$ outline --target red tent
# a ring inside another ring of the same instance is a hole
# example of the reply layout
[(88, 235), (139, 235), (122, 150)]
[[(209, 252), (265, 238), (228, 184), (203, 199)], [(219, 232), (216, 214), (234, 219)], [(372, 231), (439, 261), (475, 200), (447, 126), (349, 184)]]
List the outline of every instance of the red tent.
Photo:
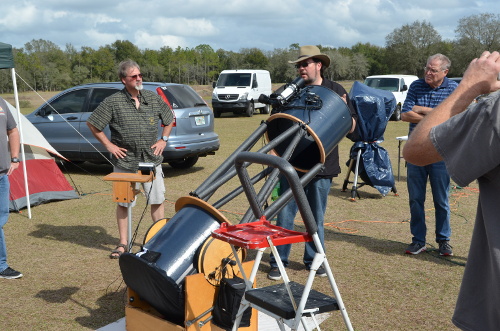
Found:
[(18, 211), (23, 208), (27, 207), (28, 199), (31, 206), (51, 201), (59, 200), (74, 199), (79, 197), (60, 170), (48, 151), (63, 158), (46, 140), (43, 136), (22, 114), (20, 115), (14, 107), (7, 102), (7, 104), (16, 121), (20, 118), (23, 130), (24, 142), (24, 156), (20, 156), (21, 162), (19, 170), (21, 170), (25, 163), (28, 176), (29, 200), (26, 196), (25, 181), (24, 171), (14, 171), (9, 177), (10, 185), (10, 202), (9, 207), (10, 211)]

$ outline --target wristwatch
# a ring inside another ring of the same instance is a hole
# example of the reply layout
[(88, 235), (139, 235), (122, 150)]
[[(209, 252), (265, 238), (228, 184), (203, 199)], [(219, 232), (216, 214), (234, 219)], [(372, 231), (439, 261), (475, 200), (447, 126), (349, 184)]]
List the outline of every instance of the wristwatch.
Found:
[(168, 141), (169, 137), (167, 136), (162, 136), (162, 140), (166, 142)]
[(15, 157), (13, 157), (12, 159), (11, 157), (11, 162), (14, 163), (19, 163), (20, 162), (19, 158)]

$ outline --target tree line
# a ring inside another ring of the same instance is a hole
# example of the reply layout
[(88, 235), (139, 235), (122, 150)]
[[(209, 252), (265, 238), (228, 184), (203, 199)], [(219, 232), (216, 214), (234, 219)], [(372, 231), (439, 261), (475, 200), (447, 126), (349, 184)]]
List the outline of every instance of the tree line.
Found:
[[(128, 58), (135, 60), (141, 67), (141, 71), (146, 81), (157, 81), (198, 85), (207, 85), (216, 80), (221, 71), (227, 69), (265, 69), (270, 71), (273, 83), (286, 83), (296, 78), (296, 69), (287, 62), (297, 57), (299, 44), (293, 44), (286, 48), (278, 48), (271, 51), (263, 51), (257, 48), (244, 48), (237, 52), (220, 49), (214, 50), (209, 44), (202, 44), (192, 48), (173, 48), (165, 46), (157, 50), (146, 49), (142, 50), (128, 40), (118, 40), (111, 44), (94, 49), (90, 47), (82, 47), (79, 51), (71, 44), (67, 44), (64, 50), (50, 41), (40, 39), (27, 42), (21, 49), (13, 48), (16, 71), (22, 79), (17, 81), (19, 90), (57, 91), (81, 84), (92, 82), (117, 81), (116, 67), (119, 62)], [(385, 47), (376, 46), (369, 43), (358, 43), (349, 48), (343, 47), (335, 48), (318, 45), (322, 52), (328, 55), (332, 61), (330, 67), (324, 72), (327, 78), (333, 80), (361, 80), (370, 75), (381, 74), (411, 74), (421, 76), (428, 56), (437, 53), (445, 54), (451, 59), (452, 64), (448, 77), (461, 76), (470, 61), (481, 54), (483, 50), (500, 50), (500, 14), (483, 13), (466, 17), (459, 20), (455, 30), (456, 38), (452, 40), (444, 40), (431, 24), (425, 21), (418, 21), (398, 27), (385, 37)], [(0, 70), (0, 93), (10, 93), (13, 89), (10, 74), (7, 70)]]

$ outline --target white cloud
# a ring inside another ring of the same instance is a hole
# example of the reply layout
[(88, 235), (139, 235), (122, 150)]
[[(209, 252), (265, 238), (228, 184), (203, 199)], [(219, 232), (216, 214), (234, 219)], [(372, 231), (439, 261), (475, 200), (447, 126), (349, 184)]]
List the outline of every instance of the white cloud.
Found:
[(213, 36), (219, 33), (219, 29), (214, 26), (211, 21), (203, 18), (199, 19), (192, 19), (181, 17), (167, 18), (161, 17), (154, 20), (152, 26), (154, 26), (156, 32), (175, 35), (184, 36)]
[(115, 23), (122, 22), (122, 19), (109, 16), (105, 14), (92, 14), (88, 16), (94, 21), (94, 25), (105, 23)]
[(126, 39), (124, 35), (118, 32), (114, 33), (106, 33), (100, 32), (95, 29), (90, 29), (85, 32), (86, 40), (92, 41), (92, 43), (99, 46), (95, 47), (89, 46), (91, 45), (85, 43), (81, 44), (81, 40), (79, 43), (71, 42), (74, 46), (80, 47), (78, 46), (88, 46), (96, 49), (102, 46), (113, 43), (117, 40), (122, 40)]
[(455, 29), (460, 18), (482, 13), (500, 13), (500, 2), (496, 0), (446, 0), (439, 2), (432, 0), (407, 1), (391, 0), (240, 0), (213, 0), (209, 3), (205, 0), (149, 0), (138, 3), (128, 0), (118, 2), (98, 0), (75, 1), (59, 0), (20, 0), (14, 5), (4, 3), (0, 20), (0, 41), (10, 43), (19, 48), (33, 39), (42, 39), (54, 42), (62, 48), (69, 43), (77, 47), (88, 46), (96, 49), (117, 40), (129, 40), (141, 48), (157, 49), (165, 45), (172, 47), (195, 47), (200, 44), (207, 44), (216, 49), (235, 50), (256, 47), (265, 50), (288, 47), (292, 43), (349, 47), (359, 42), (384, 46), (386, 36), (395, 29), (418, 20), (428, 22), (446, 39), (453, 39)]
[(62, 18), (68, 17), (69, 15), (69, 13), (65, 11), (56, 11), (50, 12), (52, 11), (49, 11), (45, 12), (47, 18), (52, 22), (52, 21), (56, 21)]
[(153, 35), (148, 32), (142, 30), (135, 33), (134, 38), (135, 42), (133, 43), (141, 49), (153, 49), (157, 50), (161, 48), (167, 46), (175, 49), (175, 48), (179, 47), (184, 48), (189, 46), (185, 39), (181, 37), (173, 35)]
[(2, 14), (0, 18), (0, 31), (14, 31), (18, 29), (23, 30), (25, 26), (30, 26), (38, 19), (37, 14), (37, 9), (32, 5), (22, 6), (6, 5), (2, 5)]

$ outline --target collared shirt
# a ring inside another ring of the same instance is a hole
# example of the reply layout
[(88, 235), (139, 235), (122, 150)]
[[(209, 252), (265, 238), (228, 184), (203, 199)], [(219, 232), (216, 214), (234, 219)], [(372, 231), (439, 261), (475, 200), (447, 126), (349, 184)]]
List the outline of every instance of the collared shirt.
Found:
[[(445, 76), (441, 85), (435, 88), (433, 88), (425, 82), (425, 79), (420, 79), (413, 82), (410, 86), (402, 110), (403, 113), (412, 111), (414, 105), (433, 108), (436, 107), (453, 92), (458, 85), (455, 81), (450, 80)], [(409, 132), (411, 133), (417, 124), (418, 123), (410, 123)]]
[(151, 147), (158, 139), (158, 120), (161, 120), (163, 125), (169, 125), (173, 119), (173, 114), (168, 105), (154, 92), (147, 90), (142, 90), (139, 95), (140, 106), (136, 109), (135, 102), (130, 94), (125, 88), (105, 99), (94, 111), (87, 121), (101, 132), (108, 124), (111, 132), (111, 137), (110, 141), (114, 144), (127, 150), (127, 154), (125, 158), (115, 160), (118, 167), (136, 172), (137, 171), (139, 162), (151, 162), (158, 166), (163, 160), (163, 155), (154, 155), (154, 151)]

